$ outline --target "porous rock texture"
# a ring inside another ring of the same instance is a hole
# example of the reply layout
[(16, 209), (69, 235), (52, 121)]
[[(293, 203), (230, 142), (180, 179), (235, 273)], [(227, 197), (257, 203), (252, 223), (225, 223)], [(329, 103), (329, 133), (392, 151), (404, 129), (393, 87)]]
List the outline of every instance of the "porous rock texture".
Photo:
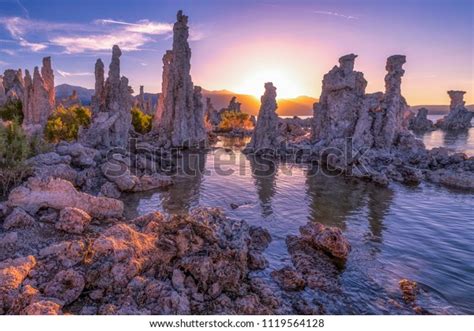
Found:
[[(198, 208), (185, 215), (164, 216), (157, 211), (125, 222), (102, 222), (88, 229), (87, 237), (71, 234), (66, 237), (51, 224), (43, 222), (43, 230), (24, 228), (18, 230), (22, 240), (18, 240), (15, 249), (17, 253), (24, 256), (14, 259), (3, 258), (8, 252), (0, 252), (0, 312), (4, 314), (241, 314), (286, 314), (294, 312), (305, 313), (316, 312), (316, 306), (306, 305), (306, 311), (301, 310), (301, 300), (283, 298), (283, 293), (273, 284), (251, 271), (261, 268), (252, 264), (252, 256), (264, 260), (263, 252), (272, 238), (263, 228), (249, 226), (245, 221), (226, 218), (220, 210), (212, 208)], [(22, 238), (29, 238), (27, 242)]]
[(114, 45), (112, 49), (112, 59), (109, 67), (108, 78), (104, 81), (104, 66), (101, 60), (97, 60), (95, 70), (95, 93), (92, 100), (93, 115), (92, 122), (89, 128), (81, 130), (79, 134), (81, 143), (90, 147), (106, 149), (112, 147), (119, 147), (124, 148), (128, 145), (129, 139), (129, 133), (131, 126), (131, 108), (133, 103), (132, 90), (128, 84), (128, 80), (125, 76), (120, 77), (120, 56), (123, 54), (118, 46)]
[(45, 178), (31, 177), (25, 184), (14, 189), (10, 194), (7, 202), (10, 207), (20, 207), (31, 214), (35, 214), (39, 209), (48, 207), (60, 210), (68, 207), (72, 207), (80, 209), (92, 216), (97, 218), (118, 217), (122, 217), (124, 205), (121, 201), (104, 197), (96, 197), (79, 191), (69, 182), (62, 179), (49, 177)]
[(51, 64), (51, 58), (46, 56), (43, 60), (43, 64), (41, 70), (41, 74), (37, 66), (34, 70), (32, 78), (28, 70), (25, 71), (24, 85), (24, 89), (22, 101), (22, 109), (24, 116), (23, 127), (28, 134), (34, 134), (41, 133), (44, 128), (49, 117), (53, 112), (55, 108), (55, 99), (54, 76)]
[(63, 106), (65, 108), (67, 108), (75, 106), (80, 106), (82, 105), (81, 101), (78, 96), (76, 90), (73, 90), (71, 95), (64, 99), (59, 102), (59, 104)]
[(414, 116), (410, 119), (408, 128), (413, 131), (416, 132), (421, 132), (432, 131), (436, 129), (432, 121), (427, 118), (428, 113), (428, 109), (426, 108), (420, 108), (415, 116)]
[(410, 184), (417, 184), (425, 179), (451, 186), (473, 189), (474, 175), (472, 171), (472, 161), (465, 156), (445, 156), (448, 160), (443, 164), (435, 161), (440, 151), (428, 151), (422, 142), (416, 138), (408, 129), (409, 108), (401, 93), (401, 81), (404, 71), (402, 67), (406, 60), (404, 55), (395, 55), (388, 57), (386, 65), (387, 73), (385, 77), (385, 93), (365, 94), (366, 83), (362, 73), (354, 71), (355, 54), (350, 54), (340, 58), (339, 64), (324, 76), (321, 98), (315, 105), (312, 141), (300, 143), (297, 147), (298, 153), (302, 154), (301, 160), (308, 162), (317, 162), (346, 175), (373, 180), (382, 185), (386, 185), (392, 180)]
[(276, 89), (270, 81), (265, 84), (265, 92), (261, 99), (261, 106), (258, 114), (257, 123), (252, 135), (251, 140), (244, 150), (245, 153), (261, 154), (268, 153), (277, 153), (283, 138), (282, 138), (278, 129), (279, 120), (276, 112), (277, 108), (276, 95)]
[(153, 129), (154, 133), (158, 134), (158, 144), (161, 145), (181, 147), (186, 146), (193, 146), (201, 144), (207, 139), (204, 120), (204, 107), (202, 101), (201, 88), (194, 88), (190, 73), (190, 68), (191, 50), (188, 43), (189, 30), (188, 23), (188, 18), (180, 10), (177, 15), (177, 21), (174, 25), (173, 30), (173, 46), (172, 50), (168, 50), (163, 57), (163, 68), (162, 91), (159, 98), (157, 112), (153, 122)]
[(4, 102), (16, 100), (22, 101), (24, 96), (25, 85), (23, 75), (21, 69), (16, 70), (10, 69), (4, 70), (3, 81), (3, 86), (5, 94)]
[(437, 127), (447, 131), (460, 131), (469, 129), (472, 126), (471, 121), (474, 116), (474, 112), (469, 112), (465, 106), (464, 97), (465, 91), (455, 91), (451, 90), (447, 92), (451, 100), (450, 103), (450, 112), (436, 123)]

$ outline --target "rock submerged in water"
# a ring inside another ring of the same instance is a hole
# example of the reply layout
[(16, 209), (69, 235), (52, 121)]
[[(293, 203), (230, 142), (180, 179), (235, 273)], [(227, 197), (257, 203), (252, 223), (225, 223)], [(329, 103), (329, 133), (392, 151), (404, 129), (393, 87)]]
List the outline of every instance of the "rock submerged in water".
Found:
[(318, 223), (314, 223), (310, 222), (304, 226), (300, 227), (301, 238), (314, 247), (322, 250), (333, 257), (343, 260), (346, 260), (351, 250), (351, 246), (347, 239), (343, 235), (341, 230), (336, 227), (328, 227)]
[(451, 100), (450, 105), (450, 110), (448, 114), (437, 122), (436, 125), (437, 127), (447, 131), (460, 131), (469, 129), (472, 125), (471, 126), (471, 121), (474, 117), (474, 112), (469, 112), (465, 106), (464, 97), (465, 91), (455, 91), (451, 90), (447, 92)]
[(414, 117), (410, 119), (408, 128), (413, 131), (416, 132), (421, 132), (432, 131), (436, 129), (432, 121), (427, 118), (428, 113), (428, 109), (424, 108), (420, 108), (417, 113)]

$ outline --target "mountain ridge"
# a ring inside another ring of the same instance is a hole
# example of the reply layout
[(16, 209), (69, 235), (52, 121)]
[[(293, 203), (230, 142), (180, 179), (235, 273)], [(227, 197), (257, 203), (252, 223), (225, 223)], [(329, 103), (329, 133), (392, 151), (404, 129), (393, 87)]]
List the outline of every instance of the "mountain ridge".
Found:
[[(260, 107), (260, 100), (252, 95), (236, 93), (225, 89), (219, 90), (210, 90), (202, 89), (204, 99), (209, 97), (215, 109), (219, 110), (226, 107), (233, 96), (236, 96), (238, 102), (242, 103), (242, 111), (253, 115), (257, 115)], [(277, 99), (278, 106), (277, 113), (281, 116), (313, 116), (313, 104), (319, 100), (308, 96), (299, 96), (295, 98), (287, 98)], [(95, 90), (67, 84), (56, 85), (56, 99), (61, 100), (69, 96), (75, 88), (83, 105), (88, 105)], [(430, 115), (443, 115), (449, 112), (449, 105), (417, 105), (409, 107), (414, 112), (423, 107), (428, 108)], [(155, 107), (159, 94), (149, 93), (145, 93), (145, 99), (152, 97), (152, 102)], [(467, 105), (466, 108), (471, 111), (474, 111), (474, 105)]]

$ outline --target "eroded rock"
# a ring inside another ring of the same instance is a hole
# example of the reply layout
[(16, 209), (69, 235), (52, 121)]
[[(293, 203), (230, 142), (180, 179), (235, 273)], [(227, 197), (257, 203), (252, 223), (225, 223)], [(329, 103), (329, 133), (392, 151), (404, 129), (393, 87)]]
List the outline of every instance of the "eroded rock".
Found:
[(78, 192), (70, 182), (61, 179), (47, 178), (41, 178), (31, 177), (24, 185), (17, 188), (12, 191), (9, 196), (8, 203), (11, 206), (20, 207), (29, 213), (34, 214), (42, 207), (50, 207), (59, 210), (69, 207), (79, 208), (94, 217), (100, 218), (115, 217), (121, 217), (124, 209), (123, 202), (114, 199), (103, 197), (96, 197), (82, 192)]

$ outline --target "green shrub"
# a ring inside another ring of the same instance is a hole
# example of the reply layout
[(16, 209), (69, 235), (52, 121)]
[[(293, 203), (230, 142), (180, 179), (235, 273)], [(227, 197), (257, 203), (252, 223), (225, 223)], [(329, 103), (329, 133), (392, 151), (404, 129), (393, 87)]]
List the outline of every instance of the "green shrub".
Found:
[(22, 163), (30, 154), (30, 146), (29, 141), (23, 130), (17, 120), (14, 120), (4, 125), (0, 125), (0, 167), (12, 167)]
[(236, 111), (227, 110), (221, 113), (221, 120), (219, 124), (219, 131), (230, 131), (236, 129), (249, 130), (253, 128), (253, 124), (251, 120), (251, 116), (248, 114)]
[(86, 127), (90, 125), (91, 117), (91, 111), (87, 108), (80, 106), (74, 106), (66, 108), (59, 106), (54, 114), (50, 116), (45, 127), (45, 137), (48, 142), (56, 143), (62, 140), (68, 141), (77, 140), (79, 129), (82, 125)]
[(144, 113), (139, 108), (135, 107), (131, 109), (132, 119), (132, 124), (136, 132), (143, 134), (150, 132), (152, 127), (152, 116)]
[(22, 125), (24, 116), (22, 110), (22, 102), (19, 100), (11, 100), (4, 105), (0, 107), (0, 118), (4, 121), (12, 121), (15, 119), (17, 120), (20, 125), (21, 123)]
[(17, 119), (15, 119), (8, 123), (0, 125), (0, 195), (4, 195), (8, 193), (10, 189), (16, 186), (29, 175), (30, 169), (25, 163), (25, 161), (31, 154), (30, 141), (23, 131)]

